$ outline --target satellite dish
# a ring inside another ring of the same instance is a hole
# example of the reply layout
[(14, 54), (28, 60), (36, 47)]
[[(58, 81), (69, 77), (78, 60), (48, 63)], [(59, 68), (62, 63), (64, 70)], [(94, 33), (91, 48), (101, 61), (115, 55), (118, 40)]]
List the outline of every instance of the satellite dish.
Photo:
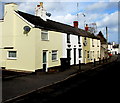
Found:
[(29, 32), (31, 29), (29, 26), (24, 26), (24, 31)]
[(26, 34), (32, 29), (28, 26), (24, 26), (23, 30), (24, 28), (24, 34)]
[(51, 13), (46, 13), (46, 14), (49, 18), (51, 15)]

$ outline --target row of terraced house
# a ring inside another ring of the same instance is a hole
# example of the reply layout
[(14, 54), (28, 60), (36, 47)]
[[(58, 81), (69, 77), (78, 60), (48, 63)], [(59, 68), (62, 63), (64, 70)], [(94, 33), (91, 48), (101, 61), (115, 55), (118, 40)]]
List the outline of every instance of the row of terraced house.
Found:
[(36, 11), (35, 15), (32, 15), (18, 10), (18, 5), (14, 3), (6, 3), (4, 7), (4, 17), (0, 22), (0, 67), (10, 70), (17, 70), (30, 71), (34, 72), (37, 70), (43, 70), (47, 72), (50, 68), (57, 67), (61, 66), (61, 60), (67, 58), (65, 59), (69, 59), (70, 65), (78, 65), (79, 63), (80, 62), (84, 64), (94, 62), (94, 60), (99, 61), (99, 58), (103, 58), (105, 55), (105, 48), (107, 47), (101, 46), (105, 44), (106, 43), (101, 42), (101, 37), (100, 39), (101, 34), (98, 35), (100, 36), (96, 36), (85, 30), (78, 28), (78, 22), (76, 21), (74, 22), (74, 26), (67, 25), (62, 23), (47, 19), (46, 16), (46, 11), (44, 8), (42, 3), (36, 7)]

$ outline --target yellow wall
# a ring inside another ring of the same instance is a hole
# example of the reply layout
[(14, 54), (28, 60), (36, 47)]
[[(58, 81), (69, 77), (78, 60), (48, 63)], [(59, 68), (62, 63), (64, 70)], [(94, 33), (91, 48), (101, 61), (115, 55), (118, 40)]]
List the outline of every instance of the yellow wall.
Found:
[[(87, 44), (85, 47), (83, 44), (83, 63), (86, 63), (93, 62), (95, 58), (96, 61), (100, 60), (97, 58), (100, 57), (100, 46), (101, 48), (100, 44), (100, 40), (89, 38), (87, 38)], [(84, 38), (86, 37), (83, 37), (83, 43), (85, 41)], [(92, 42), (94, 42), (94, 46), (91, 45), (93, 45)], [(89, 53), (89, 58), (88, 55), (88, 51)], [(98, 53), (98, 51), (99, 51), (99, 52)]]
[[(49, 40), (47, 41), (42, 41), (41, 38), (41, 29), (35, 28), (34, 28), (25, 21), (18, 16), (13, 10), (16, 9), (16, 5), (12, 4), (6, 5), (5, 10), (6, 12), (7, 10), (6, 16), (4, 19), (3, 27), (2, 44), (3, 47), (14, 47), (14, 49), (5, 49), (3, 50), (2, 59), (2, 67), (6, 67), (6, 69), (22, 70), (29, 71), (34, 71), (37, 69), (41, 69), (43, 68), (42, 63), (43, 59), (42, 54), (43, 54), (43, 50), (47, 50), (48, 52), (48, 67), (59, 66), (60, 64), (60, 59), (62, 56), (62, 34), (57, 32), (49, 31)], [(8, 59), (7, 56), (8, 51), (17, 51), (17, 58), (13, 60), (14, 59)], [(58, 50), (58, 60), (56, 61), (52, 61), (52, 50)], [(23, 31), (24, 26), (28, 26), (32, 29), (30, 31), (27, 35), (25, 34), (24, 33), (24, 29)]]
[[(85, 63), (85, 64), (90, 62), (90, 60), (88, 58), (88, 51), (90, 51), (90, 38), (87, 38), (86, 36), (87, 45), (85, 47), (83, 44), (83, 63)], [(86, 37), (82, 37), (82, 41), (84, 42), (85, 41), (84, 38)]]
[[(90, 48), (90, 53), (91, 61), (89, 62), (93, 62), (95, 58), (96, 61), (98, 61), (100, 57), (100, 40), (96, 39), (92, 39), (91, 37), (90, 41), (90, 45), (91, 43)], [(94, 50), (94, 55), (93, 53)]]
[(2, 23), (4, 22), (0, 21), (0, 68), (2, 65)]
[[(60, 59), (62, 56), (62, 34), (58, 32), (50, 31), (48, 31), (49, 39), (48, 41), (42, 41), (41, 38), (41, 30), (39, 29), (34, 30), (38, 33), (35, 34), (37, 34), (36, 37), (36, 41), (35, 39), (36, 43), (36, 68), (39, 69), (43, 68), (43, 64), (42, 61), (43, 63), (42, 57), (43, 59), (43, 50), (47, 50), (47, 55), (48, 53), (47, 58), (48, 58), (47, 61), (48, 61), (47, 64), (48, 62), (48, 67), (59, 66), (60, 64)], [(52, 61), (52, 50), (57, 50), (58, 52), (58, 60), (56, 61)]]

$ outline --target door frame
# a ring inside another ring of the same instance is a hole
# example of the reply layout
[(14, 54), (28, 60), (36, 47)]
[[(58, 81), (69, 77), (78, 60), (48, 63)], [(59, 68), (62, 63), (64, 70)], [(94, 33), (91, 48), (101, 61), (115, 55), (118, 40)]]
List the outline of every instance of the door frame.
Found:
[[(42, 67), (44, 72), (47, 72), (48, 70), (48, 50), (42, 50)], [(46, 55), (46, 62), (44, 62), (44, 60), (43, 56), (44, 58), (43, 53), (47, 54)], [(43, 67), (46, 66), (46, 68)]]

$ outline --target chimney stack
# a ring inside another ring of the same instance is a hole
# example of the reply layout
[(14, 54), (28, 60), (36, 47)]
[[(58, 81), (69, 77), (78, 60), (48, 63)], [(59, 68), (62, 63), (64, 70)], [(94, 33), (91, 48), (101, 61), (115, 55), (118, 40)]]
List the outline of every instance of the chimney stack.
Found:
[(38, 4), (37, 7), (35, 9), (35, 16), (39, 16), (41, 18), (45, 21), (46, 21), (46, 13), (47, 13), (43, 6), (43, 2), (40, 2), (39, 6)]
[(74, 21), (73, 24), (74, 22), (74, 27), (78, 28), (78, 21)]
[(85, 31), (88, 31), (89, 27), (88, 28), (88, 24), (86, 24), (85, 29)]

